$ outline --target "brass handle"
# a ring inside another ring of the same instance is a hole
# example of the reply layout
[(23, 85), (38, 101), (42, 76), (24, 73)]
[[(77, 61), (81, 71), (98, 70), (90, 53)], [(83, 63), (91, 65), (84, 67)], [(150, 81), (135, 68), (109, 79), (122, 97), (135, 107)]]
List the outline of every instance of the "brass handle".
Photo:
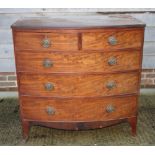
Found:
[(117, 63), (117, 59), (114, 57), (110, 57), (108, 61), (108, 63), (110, 66), (118, 64)]
[(50, 91), (54, 89), (54, 85), (51, 83), (47, 83), (44, 85), (45, 89), (45, 90)]
[(45, 48), (49, 48), (51, 45), (51, 41), (48, 39), (46, 38), (42, 40), (42, 46)]
[(47, 107), (45, 111), (46, 111), (48, 115), (54, 115), (55, 113), (55, 109), (52, 107)]
[(117, 44), (117, 40), (114, 36), (110, 36), (108, 39), (108, 43), (111, 45), (116, 45)]
[(116, 87), (116, 82), (115, 81), (111, 81), (107, 83), (106, 87), (111, 90), (112, 89), (115, 87)]
[(46, 58), (43, 62), (43, 66), (46, 68), (52, 67), (53, 66), (53, 62), (51, 60), (47, 59)]
[(109, 105), (106, 107), (106, 111), (109, 113), (114, 112), (115, 111), (115, 107), (113, 105)]

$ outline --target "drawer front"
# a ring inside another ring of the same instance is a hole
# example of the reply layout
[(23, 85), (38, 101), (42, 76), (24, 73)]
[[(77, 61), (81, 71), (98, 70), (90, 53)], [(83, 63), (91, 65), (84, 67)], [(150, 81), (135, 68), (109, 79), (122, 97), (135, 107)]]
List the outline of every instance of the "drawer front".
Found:
[(83, 38), (82, 36), (83, 43), (82, 41), (83, 49), (84, 50), (112, 50), (128, 48), (141, 48), (143, 40), (143, 29), (131, 30), (126, 31), (124, 30), (118, 29), (120, 30), (115, 29), (113, 30), (106, 31), (99, 33), (84, 33), (82, 34)]
[(15, 49), (18, 50), (25, 50), (23, 49), (31, 50), (29, 49), (36, 50), (56, 50), (60, 51), (77, 50), (78, 48), (78, 41), (77, 34), (73, 34), (57, 33), (36, 33), (20, 32), (16, 32), (15, 35)]
[(103, 96), (116, 95), (129, 93), (133, 93), (137, 92), (138, 85), (138, 78), (139, 72), (135, 72), (133, 73), (112, 74), (100, 75), (84, 75), (72, 74), (68, 74), (60, 75), (62, 74), (41, 75), (27, 74), (21, 73), (19, 77), (20, 91), (21, 94), (39, 96), (92, 96)]
[(134, 115), (136, 114), (137, 106), (137, 97), (135, 96), (121, 97), (101, 98), (77, 99), (57, 99), (47, 98), (49, 99), (30, 97), (23, 97), (22, 95), (21, 99), (22, 107), (22, 114), (24, 119), (36, 120), (43, 121), (104, 121), (116, 119), (129, 117)]
[(111, 52), (105, 52), (87, 53), (83, 52), (69, 53), (49, 52), (44, 53), (42, 52), (32, 52), (20, 51), (16, 52), (17, 64), (17, 71), (34, 72), (50, 73), (55, 72), (110, 72), (130, 70), (135, 70), (140, 68), (140, 56), (141, 52), (140, 51), (136, 51), (131, 51)]

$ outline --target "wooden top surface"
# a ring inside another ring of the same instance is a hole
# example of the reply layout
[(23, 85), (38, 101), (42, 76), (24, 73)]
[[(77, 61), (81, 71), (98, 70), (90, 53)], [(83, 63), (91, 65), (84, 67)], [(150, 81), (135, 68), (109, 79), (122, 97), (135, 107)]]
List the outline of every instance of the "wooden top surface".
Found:
[(91, 28), (96, 28), (115, 27), (144, 27), (145, 25), (145, 24), (138, 20), (128, 15), (100, 15), (96, 16), (85, 16), (65, 17), (53, 18), (55, 17), (50, 18), (46, 18), (46, 17), (26, 19), (19, 20), (12, 25), (11, 27), (17, 29), (72, 29)]

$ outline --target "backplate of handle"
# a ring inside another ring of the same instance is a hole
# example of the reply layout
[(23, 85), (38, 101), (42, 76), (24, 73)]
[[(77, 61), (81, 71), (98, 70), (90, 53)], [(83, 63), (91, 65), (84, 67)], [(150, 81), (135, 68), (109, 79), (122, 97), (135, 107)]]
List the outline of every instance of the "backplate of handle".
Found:
[(45, 82), (44, 88), (45, 86), (45, 90), (50, 91), (54, 89), (54, 87), (53, 83), (48, 83), (50, 82), (46, 83)]
[(49, 48), (51, 46), (51, 42), (48, 38), (44, 38), (42, 41), (42, 46), (45, 48)]
[(110, 36), (108, 39), (108, 43), (111, 45), (116, 45), (117, 44), (117, 40), (115, 36)]
[(45, 109), (45, 110), (48, 115), (54, 115), (55, 113), (55, 109), (52, 107), (50, 106)]
[(111, 66), (118, 64), (117, 63), (117, 59), (114, 57), (110, 57), (108, 60), (108, 64)]
[(43, 61), (43, 65), (45, 68), (49, 68), (53, 66), (53, 61), (49, 59), (44, 59)]
[(106, 86), (108, 89), (112, 89), (116, 87), (116, 82), (115, 81), (111, 81), (107, 83)]
[(110, 106), (109, 104), (106, 108), (106, 111), (109, 113), (111, 113), (115, 111), (115, 107), (114, 106), (110, 104)]

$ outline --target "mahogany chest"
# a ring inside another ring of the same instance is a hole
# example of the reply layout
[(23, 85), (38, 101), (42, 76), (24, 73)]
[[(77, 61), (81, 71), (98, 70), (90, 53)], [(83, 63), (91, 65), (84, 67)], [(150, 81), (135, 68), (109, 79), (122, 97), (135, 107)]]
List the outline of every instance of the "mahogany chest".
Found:
[(20, 104), (20, 111), (24, 138), (28, 138), (29, 130), (31, 125), (40, 125), (55, 128), (73, 130), (82, 130), (87, 129), (100, 128), (125, 121), (128, 121), (131, 126), (132, 134), (136, 135), (137, 111), (137, 105), (140, 86), (142, 59), (144, 35), (144, 29), (145, 25), (141, 22), (129, 16), (120, 15), (110, 16), (102, 16), (95, 17), (56, 18), (25, 19), (18, 21), (12, 25), (15, 58)]

